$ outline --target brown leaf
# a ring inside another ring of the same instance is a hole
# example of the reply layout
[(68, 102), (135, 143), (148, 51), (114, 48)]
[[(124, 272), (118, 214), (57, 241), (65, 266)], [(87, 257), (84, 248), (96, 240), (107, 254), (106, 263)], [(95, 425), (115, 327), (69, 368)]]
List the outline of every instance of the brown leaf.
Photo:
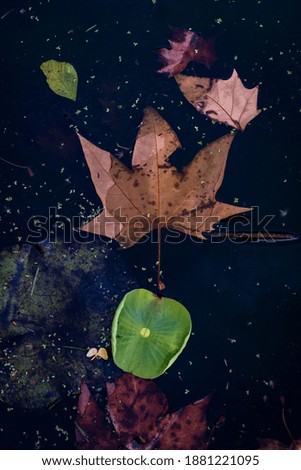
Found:
[(207, 445), (206, 433), (207, 429), (206, 411), (210, 400), (210, 395), (171, 414), (167, 413), (168, 403), (165, 395), (156, 385), (154, 381), (142, 379), (128, 373), (124, 374), (114, 382), (107, 383), (107, 408), (110, 426), (105, 419), (105, 413), (97, 407), (85, 383), (82, 384), (78, 407), (78, 416), (76, 420), (76, 438), (77, 446), (81, 449), (159, 449), (163, 450), (172, 449), (205, 449)]
[(294, 440), (293, 444), (291, 448), (293, 450), (301, 450), (301, 439), (297, 440)]
[(185, 97), (200, 113), (204, 114), (214, 120), (231, 126), (243, 131), (248, 123), (262, 111), (257, 109), (258, 91), (258, 86), (251, 89), (245, 88), (237, 74), (236, 70), (234, 70), (231, 77), (227, 80), (203, 78), (181, 75), (176, 75), (175, 78), (181, 90)]
[(132, 171), (126, 167), (110, 153), (97, 147), (83, 137), (79, 136), (81, 143), (96, 191), (104, 206), (103, 212), (80, 229), (116, 239), (123, 247), (129, 247), (136, 243), (147, 233), (160, 227), (183, 232), (203, 239), (202, 231), (212, 230), (214, 225), (224, 218), (250, 210), (246, 208), (233, 206), (216, 201), (216, 193), (223, 180), (228, 153), (234, 136), (229, 134), (213, 142), (198, 152), (191, 163), (180, 172), (170, 164), (168, 158), (181, 145), (175, 133), (164, 119), (153, 108), (147, 108), (135, 144), (132, 161)]
[(108, 400), (107, 408), (113, 425), (121, 440), (127, 449), (134, 449), (139, 443), (141, 448), (147, 448), (147, 445), (154, 439), (157, 434), (157, 425), (161, 418), (166, 414), (168, 407), (167, 400), (163, 392), (158, 389), (154, 382), (139, 378), (131, 374), (123, 374), (116, 382), (107, 384)]
[(284, 444), (277, 440), (261, 438), (257, 438), (257, 442), (258, 441), (260, 446), (259, 449), (262, 450), (285, 450), (289, 448)]
[(158, 49), (159, 58), (164, 65), (161, 69), (158, 70), (159, 73), (168, 73), (170, 78), (174, 75), (183, 71), (191, 60), (200, 63), (210, 69), (210, 68), (216, 60), (216, 56), (214, 46), (215, 38), (204, 39), (196, 33), (184, 29), (176, 28), (172, 28), (172, 39), (169, 41), (171, 49), (163, 48)]
[(301, 440), (293, 440), (291, 444), (287, 445), (277, 440), (271, 439), (261, 438), (257, 438), (257, 440), (259, 444), (259, 449), (262, 450), (301, 450)]
[(75, 432), (77, 447), (84, 450), (99, 449), (118, 449), (118, 444), (112, 433), (112, 429), (107, 424), (105, 420), (105, 413), (97, 406), (90, 393), (85, 381), (82, 381), (79, 399), (77, 409), (78, 413), (75, 422), (76, 425)]
[(209, 395), (204, 398), (177, 411), (165, 417), (161, 424), (162, 430), (159, 437), (157, 447), (159, 449), (176, 449), (180, 450), (203, 449), (207, 449), (207, 427), (206, 410), (211, 397)]

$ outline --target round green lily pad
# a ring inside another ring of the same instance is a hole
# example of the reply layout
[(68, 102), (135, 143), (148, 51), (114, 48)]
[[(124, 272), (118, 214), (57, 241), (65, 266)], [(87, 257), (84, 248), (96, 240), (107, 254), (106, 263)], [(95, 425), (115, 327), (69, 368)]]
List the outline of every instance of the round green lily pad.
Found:
[(77, 96), (78, 76), (76, 71), (72, 64), (65, 62), (61, 62), (54, 60), (49, 60), (42, 63), (40, 67), (43, 72), (46, 76), (47, 82), (51, 90), (60, 96), (68, 98), (75, 101)]
[(158, 296), (146, 289), (136, 289), (126, 294), (117, 308), (112, 325), (112, 348), (113, 358), (117, 366), (124, 370), (142, 378), (154, 378), (164, 373), (174, 362), (185, 347), (191, 332), (191, 316), (185, 307), (175, 300)]

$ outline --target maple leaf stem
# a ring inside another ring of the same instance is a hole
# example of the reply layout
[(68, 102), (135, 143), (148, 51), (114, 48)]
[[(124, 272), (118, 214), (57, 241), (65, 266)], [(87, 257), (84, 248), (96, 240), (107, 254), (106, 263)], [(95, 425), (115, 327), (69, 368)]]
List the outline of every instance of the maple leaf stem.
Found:
[(216, 233), (210, 233), (208, 236), (208, 240), (211, 238), (216, 238), (233, 240), (235, 242), (239, 242), (239, 241), (243, 242), (247, 241), (254, 242), (274, 242), (272, 243), (281, 242), (288, 242), (301, 240), (299, 234), (294, 233), (290, 232), (269, 232), (265, 233), (259, 232), (224, 232), (222, 233), (218, 232)]
[(295, 440), (290, 431), (287, 424), (285, 416), (285, 404), (284, 397), (281, 397), (282, 409), (281, 411), (282, 421), (285, 428), (292, 441), (291, 443), (291, 447), (294, 444)]
[(160, 291), (166, 288), (162, 280), (161, 279), (161, 227), (159, 223), (158, 230), (158, 252), (157, 271), (157, 284), (158, 288)]
[(16, 164), (5, 159), (1, 157), (0, 156), (0, 160), (12, 166), (23, 169), (26, 169), (30, 176), (33, 176), (33, 173), (30, 167), (17, 164)]
[(158, 246), (157, 263), (157, 284), (159, 288), (160, 277), (161, 265), (161, 228), (159, 225), (158, 230)]

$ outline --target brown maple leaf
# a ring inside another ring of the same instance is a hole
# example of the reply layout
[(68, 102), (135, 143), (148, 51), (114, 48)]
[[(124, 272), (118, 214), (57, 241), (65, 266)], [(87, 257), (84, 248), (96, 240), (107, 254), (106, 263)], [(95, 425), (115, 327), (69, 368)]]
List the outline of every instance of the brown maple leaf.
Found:
[(243, 131), (248, 123), (262, 111), (257, 109), (258, 91), (258, 86), (251, 89), (245, 88), (237, 74), (236, 69), (228, 80), (203, 78), (178, 74), (175, 78), (184, 96), (198, 111), (216, 121), (224, 123)]
[(105, 412), (98, 407), (91, 396), (86, 384), (82, 383), (80, 396), (78, 404), (78, 414), (76, 420), (76, 437), (77, 447), (81, 449), (159, 449), (163, 450), (170, 449), (207, 449), (207, 427), (206, 410), (210, 400), (210, 395), (187, 406), (173, 413), (168, 413), (168, 402), (164, 393), (160, 391), (153, 381), (142, 379), (128, 373), (124, 374), (114, 382), (107, 383), (107, 409), (109, 422), (104, 420)]
[(165, 120), (152, 108), (147, 108), (135, 144), (132, 161), (132, 169), (128, 168), (108, 152), (99, 148), (83, 137), (79, 137), (95, 189), (103, 204), (104, 209), (102, 213), (83, 226), (82, 230), (116, 239), (123, 247), (129, 247), (136, 243), (146, 234), (160, 227), (182, 232), (200, 238), (204, 238), (202, 232), (212, 230), (214, 225), (224, 218), (250, 210), (249, 208), (233, 206), (216, 200), (216, 193), (222, 183), (228, 154), (234, 136), (230, 134), (224, 136), (211, 143), (197, 153), (192, 162), (180, 172), (169, 162), (168, 157), (181, 146), (176, 134)]
[(214, 47), (215, 38), (211, 38), (205, 39), (198, 34), (194, 32), (178, 28), (172, 28), (172, 38), (169, 42), (171, 47), (170, 49), (164, 48), (159, 48), (157, 51), (159, 55), (159, 58), (164, 65), (161, 69), (158, 70), (159, 73), (168, 73), (170, 78), (171, 77), (184, 70), (190, 61), (194, 61), (200, 63), (209, 69), (217, 59)]

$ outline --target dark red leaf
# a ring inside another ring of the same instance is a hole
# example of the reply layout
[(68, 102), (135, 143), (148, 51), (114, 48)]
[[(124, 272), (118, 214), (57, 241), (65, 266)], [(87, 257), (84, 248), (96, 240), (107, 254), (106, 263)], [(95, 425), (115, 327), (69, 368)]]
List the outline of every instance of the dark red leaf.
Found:
[(206, 410), (210, 399), (210, 395), (171, 414), (167, 413), (168, 403), (165, 395), (156, 385), (154, 381), (142, 379), (125, 372), (121, 377), (114, 382), (107, 383), (107, 390), (108, 396), (107, 409), (111, 425), (107, 423), (105, 412), (99, 409), (92, 398), (85, 382), (82, 383), (80, 396), (78, 404), (78, 415), (76, 421), (76, 437), (77, 447), (81, 449), (165, 449), (207, 449), (207, 429)]
[(165, 417), (162, 421), (162, 430), (157, 447), (159, 449), (176, 449), (181, 450), (202, 449), (206, 449), (207, 445), (207, 427), (206, 410), (211, 397), (209, 395), (202, 399), (197, 401)]
[(116, 382), (107, 384), (108, 400), (107, 408), (113, 425), (119, 436), (122, 441), (128, 449), (132, 449), (136, 447), (138, 442), (141, 448), (148, 448), (148, 444), (154, 439), (157, 434), (157, 428), (159, 420), (166, 414), (168, 407), (168, 403), (164, 393), (159, 390), (153, 381), (141, 379), (131, 374), (123, 374)]
[(213, 37), (205, 39), (196, 33), (184, 29), (174, 28), (172, 31), (172, 37), (169, 41), (171, 49), (163, 48), (158, 49), (159, 57), (164, 66), (157, 71), (160, 73), (168, 73), (170, 78), (171, 77), (184, 70), (190, 61), (194, 61), (200, 63), (209, 69), (217, 59), (214, 46), (215, 40)]
[(105, 413), (97, 406), (90, 393), (85, 381), (82, 381), (79, 399), (77, 409), (78, 413), (75, 422), (76, 427), (75, 432), (77, 447), (80, 449), (88, 450), (95, 449), (117, 449), (119, 446), (117, 441), (112, 434), (112, 430), (105, 420)]

